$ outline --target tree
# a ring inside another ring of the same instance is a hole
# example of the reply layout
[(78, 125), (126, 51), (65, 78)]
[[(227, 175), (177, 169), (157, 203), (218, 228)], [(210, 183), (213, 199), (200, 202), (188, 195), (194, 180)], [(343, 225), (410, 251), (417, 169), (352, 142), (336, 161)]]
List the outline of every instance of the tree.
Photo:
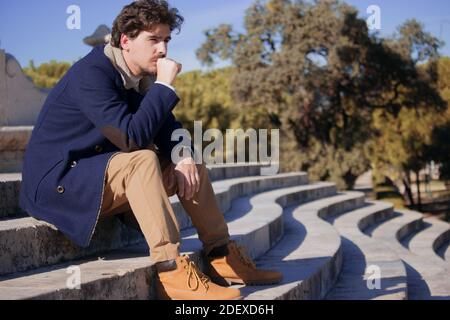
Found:
[(398, 38), (384, 39), (369, 34), (366, 22), (358, 17), (356, 9), (337, 0), (319, 0), (314, 2), (283, 0), (271, 0), (266, 2), (256, 1), (246, 12), (244, 33), (237, 33), (227, 24), (205, 32), (206, 40), (197, 52), (197, 57), (204, 63), (210, 65), (217, 59), (230, 59), (235, 67), (232, 77), (231, 92), (236, 105), (246, 112), (241, 114), (241, 120), (253, 126), (269, 128), (280, 128), (282, 140), (281, 150), (282, 164), (285, 169), (309, 170), (314, 178), (338, 177), (338, 185), (351, 189), (357, 177), (370, 167), (365, 145), (374, 135), (371, 125), (373, 112), (379, 110), (397, 117), (403, 108), (414, 109), (441, 110), (446, 106), (432, 84), (436, 79), (436, 72), (432, 67), (420, 73), (415, 65), (420, 62), (437, 59), (438, 40), (422, 30), (422, 26), (414, 21), (409, 21), (404, 25)]
[[(411, 205), (415, 205), (412, 189), (411, 174), (415, 174), (416, 187), (418, 191), (417, 207), (421, 210), (420, 172), (429, 162), (433, 161), (441, 164), (441, 179), (448, 179), (448, 175), (450, 147), (450, 110), (445, 108), (432, 112), (424, 108), (416, 109), (402, 109), (397, 118), (382, 111), (374, 113), (373, 120), (373, 128), (378, 132), (372, 141), (371, 158), (378, 174), (377, 180), (382, 181), (386, 175), (398, 185), (402, 185), (405, 192), (405, 197)], [(415, 67), (420, 72), (433, 75), (434, 79), (430, 79), (430, 83), (440, 94), (447, 105), (450, 100), (449, 90), (450, 86), (450, 58), (441, 58), (437, 60), (431, 59), (426, 63)], [(411, 38), (413, 37), (404, 32), (402, 37)], [(409, 30), (418, 30), (418, 28), (409, 28)], [(405, 51), (406, 46), (400, 46)], [(418, 38), (416, 31), (414, 37)], [(403, 54), (410, 55), (407, 51)], [(405, 31), (404, 27), (399, 30)]]
[(31, 78), (37, 87), (44, 88), (50, 88), (54, 87), (57, 82), (61, 79), (71, 66), (71, 64), (66, 62), (58, 62), (54, 60), (50, 61), (51, 62), (41, 64), (40, 66), (36, 68), (33, 60), (31, 60), (28, 67), (24, 69), (24, 73)]
[[(442, 114), (437, 115), (437, 120), (434, 126), (431, 135), (431, 144), (426, 150), (429, 159), (441, 164), (440, 173), (440, 178), (447, 181), (450, 181), (450, 108), (448, 108), (446, 114), (440, 115)], [(437, 67), (438, 79), (438, 86), (440, 94), (450, 107), (450, 57), (444, 57), (439, 60)]]
[(234, 127), (237, 123), (235, 122), (238, 112), (233, 103), (230, 93), (230, 76), (232, 72), (232, 68), (224, 68), (206, 73), (199, 71), (194, 71), (185, 73), (177, 77), (176, 81), (177, 93), (181, 100), (175, 111), (176, 116), (183, 123), (184, 127), (192, 131), (194, 121), (202, 121), (205, 127), (211, 127), (223, 130)]

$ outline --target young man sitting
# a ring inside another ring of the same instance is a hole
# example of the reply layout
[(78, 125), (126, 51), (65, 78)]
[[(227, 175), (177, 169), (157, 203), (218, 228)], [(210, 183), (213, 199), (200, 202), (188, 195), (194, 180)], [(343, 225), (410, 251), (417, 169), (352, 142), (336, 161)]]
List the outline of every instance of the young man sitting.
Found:
[[(171, 152), (177, 143), (171, 140), (172, 131), (182, 127), (172, 113), (179, 99), (172, 85), (182, 66), (166, 56), (172, 31), (180, 28), (183, 20), (176, 9), (169, 7), (166, 1), (152, 0), (140, 0), (126, 5), (114, 22), (111, 41), (107, 46), (99, 46), (75, 64), (51, 91), (38, 118), (25, 154), (20, 202), (21, 207), (37, 219), (46, 221), (54, 225), (77, 245), (85, 247), (89, 245), (99, 219), (125, 212), (132, 212), (149, 246), (151, 260), (156, 264), (158, 297), (162, 299), (238, 299), (241, 291), (223, 285), (234, 283), (247, 284), (272, 284), (281, 280), (282, 275), (274, 271), (259, 270), (238, 245), (230, 239), (226, 222), (217, 204), (205, 165), (197, 165), (190, 155), (177, 163), (171, 162)], [(187, 256), (179, 256), (180, 229), (168, 198), (174, 194), (178, 196), (197, 231), (209, 263), (207, 275), (203, 274)]]

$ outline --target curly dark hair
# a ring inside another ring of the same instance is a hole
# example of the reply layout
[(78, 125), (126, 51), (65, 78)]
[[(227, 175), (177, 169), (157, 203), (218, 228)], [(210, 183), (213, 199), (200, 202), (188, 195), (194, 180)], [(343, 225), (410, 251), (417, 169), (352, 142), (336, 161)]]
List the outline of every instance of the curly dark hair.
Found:
[(162, 0), (137, 0), (124, 7), (120, 13), (114, 21), (112, 30), (111, 41), (111, 45), (118, 48), (121, 48), (120, 41), (121, 35), (124, 34), (133, 39), (139, 35), (141, 31), (148, 31), (158, 24), (164, 24), (169, 25), (171, 31), (176, 30), (180, 31), (184, 18), (179, 13), (178, 9), (169, 7), (168, 1)]

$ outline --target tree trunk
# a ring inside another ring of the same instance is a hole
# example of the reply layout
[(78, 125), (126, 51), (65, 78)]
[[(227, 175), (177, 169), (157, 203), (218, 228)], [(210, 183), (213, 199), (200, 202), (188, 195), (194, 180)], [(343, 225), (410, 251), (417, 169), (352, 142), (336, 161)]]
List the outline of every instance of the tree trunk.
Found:
[(410, 173), (408, 170), (405, 174), (405, 176), (402, 180), (404, 185), (406, 194), (410, 205), (414, 207), (415, 203), (411, 188)]
[(416, 176), (416, 184), (417, 188), (418, 204), (418, 211), (422, 211), (421, 193), (420, 190), (420, 180), (419, 171), (417, 171), (415, 172)]

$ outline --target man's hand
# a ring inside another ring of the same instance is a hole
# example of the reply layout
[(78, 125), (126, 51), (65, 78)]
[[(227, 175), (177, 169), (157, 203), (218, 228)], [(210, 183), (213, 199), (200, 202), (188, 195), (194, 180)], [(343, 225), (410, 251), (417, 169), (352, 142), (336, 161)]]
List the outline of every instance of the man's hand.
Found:
[(200, 183), (200, 179), (198, 173), (197, 167), (193, 158), (192, 157), (188, 157), (179, 162), (175, 167), (175, 175), (178, 185), (178, 196), (185, 198), (187, 200), (191, 200), (195, 193), (199, 192)]
[(168, 58), (161, 58), (157, 60), (157, 77), (156, 81), (159, 81), (165, 83), (169, 85), (172, 85), (175, 80), (176, 76), (180, 73), (182, 69), (182, 65), (173, 60), (172, 60)]

